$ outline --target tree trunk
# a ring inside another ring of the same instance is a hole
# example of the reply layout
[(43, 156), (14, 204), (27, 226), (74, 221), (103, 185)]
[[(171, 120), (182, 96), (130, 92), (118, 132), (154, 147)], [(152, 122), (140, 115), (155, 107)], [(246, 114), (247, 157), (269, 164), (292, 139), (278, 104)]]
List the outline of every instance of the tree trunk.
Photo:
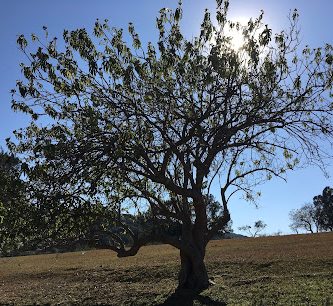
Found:
[(182, 227), (182, 234), (181, 236), (182, 246), (180, 250), (181, 268), (179, 274), (179, 284), (177, 290), (180, 291), (185, 290), (194, 293), (199, 293), (208, 288), (209, 286), (209, 279), (204, 261), (207, 242), (206, 240), (207, 230), (207, 221), (206, 208), (202, 196), (199, 196), (196, 200), (197, 204), (195, 206), (195, 220), (193, 225), (190, 218), (188, 218), (187, 222), (183, 222)]
[(198, 250), (194, 250), (194, 252), (190, 254), (182, 250), (180, 252), (181, 263), (181, 267), (178, 278), (179, 280), (178, 290), (189, 290), (198, 293), (208, 288), (209, 284), (209, 280), (208, 275), (204, 261), (204, 255)]

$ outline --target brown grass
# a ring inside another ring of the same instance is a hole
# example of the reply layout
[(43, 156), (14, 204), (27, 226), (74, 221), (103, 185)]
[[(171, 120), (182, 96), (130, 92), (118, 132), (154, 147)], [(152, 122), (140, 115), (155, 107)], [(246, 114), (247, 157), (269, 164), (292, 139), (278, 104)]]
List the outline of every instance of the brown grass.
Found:
[[(178, 252), (174, 248), (164, 245), (155, 245), (142, 248), (137, 256), (128, 258), (117, 258), (114, 253), (104, 250), (7, 258), (0, 258), (0, 304), (16, 304), (20, 305), (35, 304), (75, 304), (142, 305), (173, 304), (175, 300), (167, 300), (177, 286)], [(203, 292), (202, 296), (192, 301), (190, 305), (333, 305), (333, 232), (310, 235), (297, 235), (234, 240), (214, 241), (209, 244), (206, 260), (209, 272), (216, 285)]]

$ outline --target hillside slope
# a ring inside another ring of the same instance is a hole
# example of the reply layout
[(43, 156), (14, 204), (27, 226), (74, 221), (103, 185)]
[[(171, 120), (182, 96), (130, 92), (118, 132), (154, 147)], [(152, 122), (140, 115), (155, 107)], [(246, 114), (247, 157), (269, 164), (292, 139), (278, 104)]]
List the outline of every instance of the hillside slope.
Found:
[[(170, 296), (176, 287), (178, 264), (178, 252), (174, 248), (164, 245), (145, 246), (136, 257), (118, 259), (112, 252), (106, 250), (18, 257), (14, 258), (0, 258), (0, 304), (11, 304), (23, 305), (35, 303), (42, 304), (94, 304), (101, 303), (111, 305), (162, 305), (175, 305), (177, 301)], [(204, 292), (187, 305), (333, 305), (333, 233), (320, 233), (322, 234), (284, 236), (212, 241), (208, 247), (206, 260), (210, 275), (216, 284)]]

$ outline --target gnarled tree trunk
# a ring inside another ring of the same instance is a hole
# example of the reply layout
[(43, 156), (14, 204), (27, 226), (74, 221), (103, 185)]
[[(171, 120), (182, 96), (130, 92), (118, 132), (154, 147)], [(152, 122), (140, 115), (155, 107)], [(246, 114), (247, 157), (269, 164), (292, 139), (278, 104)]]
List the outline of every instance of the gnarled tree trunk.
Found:
[(182, 234), (181, 238), (182, 242), (182, 246), (180, 250), (181, 268), (179, 274), (179, 281), (178, 290), (186, 289), (198, 293), (208, 288), (209, 284), (208, 274), (206, 269), (205, 262), (204, 263), (206, 244), (205, 235), (207, 231), (207, 226), (205, 220), (206, 216), (203, 210), (203, 218), (198, 217), (198, 213), (194, 225), (190, 222), (182, 224)]
[(198, 254), (196, 251), (192, 254), (188, 254), (181, 250), (180, 252), (181, 264), (181, 268), (179, 274), (179, 281), (178, 290), (188, 289), (194, 292), (200, 292), (208, 288), (209, 284), (208, 274), (206, 268), (204, 261), (204, 254)]

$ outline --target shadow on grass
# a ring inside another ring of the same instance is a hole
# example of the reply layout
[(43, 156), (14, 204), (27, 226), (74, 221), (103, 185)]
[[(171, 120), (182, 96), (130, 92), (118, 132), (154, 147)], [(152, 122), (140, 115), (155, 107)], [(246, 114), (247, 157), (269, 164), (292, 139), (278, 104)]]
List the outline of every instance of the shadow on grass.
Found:
[(156, 306), (186, 306), (190, 306), (194, 305), (194, 301), (197, 301), (201, 303), (201, 305), (221, 306), (225, 306), (227, 305), (225, 302), (221, 301), (216, 301), (207, 296), (198, 295), (188, 292), (176, 292), (166, 299), (163, 303), (155, 305)]

